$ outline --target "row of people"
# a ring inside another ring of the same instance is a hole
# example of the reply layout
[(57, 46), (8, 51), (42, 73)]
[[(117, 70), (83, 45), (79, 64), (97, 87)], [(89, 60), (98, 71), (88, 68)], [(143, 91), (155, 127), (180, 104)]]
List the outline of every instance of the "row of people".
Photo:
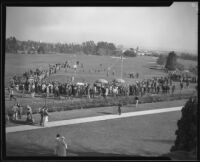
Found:
[[(30, 92), (33, 94), (38, 93), (36, 94), (44, 93), (48, 96), (52, 95), (56, 97), (64, 96), (71, 97), (79, 97), (88, 96), (88, 98), (93, 98), (96, 96), (100, 95), (105, 97), (109, 95), (111, 96), (115, 96), (117, 95), (121, 96), (136, 95), (144, 95), (148, 93), (152, 93), (157, 94), (162, 93), (164, 94), (169, 93), (173, 94), (175, 90), (176, 89), (177, 89), (174, 83), (172, 83), (172, 79), (169, 78), (171, 77), (153, 77), (155, 78), (145, 80), (137, 81), (135, 82), (137, 83), (129, 84), (116, 84), (112, 83), (106, 84), (95, 84), (97, 83), (92, 84), (86, 83), (82, 85), (80, 85), (70, 82), (66, 83), (62, 83), (51, 81), (53, 82), (47, 82), (47, 81), (42, 83), (38, 82), (34, 82), (29, 85), (30, 89)], [(183, 83), (181, 80), (180, 85), (180, 90), (184, 89), (183, 88)], [(188, 87), (190, 82), (186, 82), (186, 87)], [(13, 98), (12, 92), (14, 91), (12, 89), (11, 97)]]

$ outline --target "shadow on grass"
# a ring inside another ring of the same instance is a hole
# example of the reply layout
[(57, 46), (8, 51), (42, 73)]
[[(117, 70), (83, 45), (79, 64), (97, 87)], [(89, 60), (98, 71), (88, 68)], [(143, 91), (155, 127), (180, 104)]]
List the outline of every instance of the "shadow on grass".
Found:
[[(17, 156), (18, 157), (39, 157), (43, 156), (46, 157), (50, 157), (54, 156), (55, 158), (54, 152), (54, 148), (50, 149), (46, 147), (35, 144), (34, 145), (32, 144), (29, 145), (25, 144), (18, 144), (12, 145), (14, 144), (7, 143), (6, 154), (7, 157)], [(133, 157), (139, 158), (143, 158), (148, 159), (148, 156), (129, 155), (113, 153), (104, 153), (93, 151), (95, 150), (87, 149), (85, 147), (85, 151), (78, 151), (71, 149), (68, 150), (67, 155), (69, 157), (78, 157), (76, 156), (83, 157), (121, 157), (128, 157), (135, 158)], [(170, 158), (166, 158), (169, 160), (170, 160)]]
[(36, 125), (40, 125), (37, 123), (32, 123), (27, 121), (19, 120), (11, 120), (13, 119), (9, 120), (10, 122), (15, 124), (22, 125), (31, 125), (35, 126)]
[(155, 139), (142, 139), (142, 141), (153, 142), (163, 143), (168, 144), (173, 144), (174, 142), (174, 140), (169, 140)]
[(113, 156), (119, 157), (122, 156), (131, 156), (129, 155), (116, 154), (112, 153), (102, 153), (93, 151), (85, 152), (79, 152), (81, 151), (77, 152), (79, 151), (70, 150), (68, 151), (70, 156), (71, 153), (71, 155), (75, 154), (73, 155), (80, 156), (92, 156), (90, 157), (95, 156), (107, 156), (105, 157), (110, 156), (114, 157)]
[[(29, 156), (55, 156), (54, 153), (54, 148), (50, 149), (43, 146), (41, 146), (36, 144), (32, 145), (34, 144), (29, 145), (25, 144), (26, 145), (18, 144), (14, 144), (16, 145), (10, 144), (8, 142), (6, 150), (6, 156), (24, 156), (22, 157)], [(89, 150), (88, 152), (87, 148), (85, 152), (69, 149), (68, 152), (68, 156), (73, 156), (71, 157), (78, 156), (125, 156), (125, 155), (109, 153), (101, 153)]]
[(141, 155), (148, 156), (156, 156), (158, 154), (155, 152), (149, 151), (144, 149), (140, 149), (136, 151), (140, 152)]
[(15, 144), (15, 145), (7, 143), (6, 150), (6, 156), (24, 156), (22, 157), (27, 156), (54, 156), (53, 151), (53, 150), (47, 148), (39, 145), (33, 144), (35, 145), (31, 144), (30, 145), (24, 144), (26, 145), (20, 144)]

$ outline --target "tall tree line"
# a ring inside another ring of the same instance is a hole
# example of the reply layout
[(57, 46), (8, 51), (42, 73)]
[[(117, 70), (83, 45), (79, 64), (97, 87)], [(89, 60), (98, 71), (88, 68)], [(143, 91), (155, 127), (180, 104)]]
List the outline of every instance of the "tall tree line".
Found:
[(97, 42), (97, 44), (96, 45), (94, 41), (88, 41), (81, 43), (83, 44), (67, 43), (48, 43), (36, 41), (29, 41), (31, 40), (25, 41), (20, 41), (15, 38), (15, 37), (11, 37), (6, 39), (6, 52), (11, 53), (24, 53), (33, 54), (37, 53), (39, 54), (58, 53), (64, 53), (66, 54), (73, 53), (99, 55), (114, 55), (116, 51), (117, 48), (116, 47), (113, 43), (100, 41), (102, 42)]

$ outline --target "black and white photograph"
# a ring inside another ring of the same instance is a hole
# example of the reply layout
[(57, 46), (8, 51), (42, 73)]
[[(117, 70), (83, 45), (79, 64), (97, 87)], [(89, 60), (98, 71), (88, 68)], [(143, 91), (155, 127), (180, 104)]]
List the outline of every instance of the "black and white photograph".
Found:
[(171, 160), (198, 160), (197, 137), (198, 130), (197, 125), (198, 119), (197, 115), (198, 91), (198, 2), (188, 2), (174, 2), (169, 6), (100, 6), (6, 6), (5, 49), (5, 61), (4, 86), (4, 90), (5, 114), (5, 133), (6, 157), (51, 157), (55, 158), (94, 157), (142, 157), (147, 159), (152, 157), (159, 158), (164, 157)]

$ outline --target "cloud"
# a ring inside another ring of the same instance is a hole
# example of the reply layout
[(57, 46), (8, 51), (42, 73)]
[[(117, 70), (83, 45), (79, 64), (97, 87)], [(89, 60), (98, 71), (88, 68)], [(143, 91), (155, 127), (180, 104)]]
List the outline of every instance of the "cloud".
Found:
[(6, 32), (7, 36), (15, 35), (18, 39), (29, 40), (41, 40), (49, 42), (82, 42), (88, 40), (100, 41), (99, 40), (114, 42), (118, 44), (123, 44), (129, 46), (136, 46), (140, 44), (147, 47), (168, 48), (175, 48), (183, 50), (190, 50), (197, 51), (197, 14), (194, 10), (194, 5), (185, 2), (180, 3), (176, 2), (170, 7), (124, 7), (7, 7), (7, 23)]

